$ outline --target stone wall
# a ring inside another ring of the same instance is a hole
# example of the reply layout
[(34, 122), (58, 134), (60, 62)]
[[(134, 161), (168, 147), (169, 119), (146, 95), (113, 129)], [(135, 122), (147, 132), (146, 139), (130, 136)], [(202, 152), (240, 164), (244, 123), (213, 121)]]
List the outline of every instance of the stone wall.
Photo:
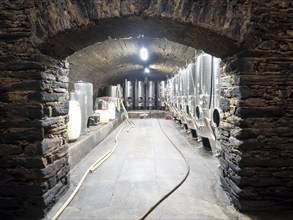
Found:
[(1, 25), (0, 42), (1, 46), (0, 61), (0, 93), (0, 174), (0, 216), (8, 218), (40, 218), (44, 213), (69, 186), (68, 181), (68, 148), (66, 139), (67, 133), (66, 125), (68, 120), (67, 114), (68, 110), (67, 94), (68, 80), (68, 65), (64, 62), (41, 54), (32, 41), (30, 29), (30, 22), (22, 11), (29, 10), (30, 4), (26, 5), (16, 1), (12, 4), (8, 1), (1, 3)]
[[(292, 24), (290, 29), (290, 23), (288, 19), (292, 13), (292, 5), (288, 2), (272, 1), (269, 5), (255, 1), (253, 8), (253, 15), (252, 19), (254, 23), (245, 43), (256, 47), (242, 52), (226, 60), (226, 72), (223, 76), (222, 106), (225, 111), (224, 123), (222, 123), (222, 151), (220, 159), (223, 170), (221, 180), (223, 185), (238, 208), (242, 210), (281, 209), (293, 207), (293, 150), (292, 146), (293, 140), (293, 107), (292, 103), (293, 91)], [(275, 11), (268, 11), (268, 7), (272, 7)]]
[(292, 149), (292, 25), (289, 19), (292, 13), (292, 2), (272, 0), (268, 2), (247, 0), (208, 1), (204, 0), (190, 1), (181, 0), (121, 1), (100, 1), (96, 0), (82, 1), (61, 0), (45, 1), (2, 0), (0, 4), (1, 30), (0, 39), (0, 133), (0, 167), (1, 171), (0, 194), (0, 216), (28, 217), (41, 218), (47, 210), (68, 187), (68, 153), (66, 139), (66, 129), (68, 106), (67, 99), (68, 77), (68, 65), (63, 59), (74, 52), (94, 43), (107, 39), (109, 33), (119, 37), (132, 36), (138, 33), (134, 29), (124, 28), (133, 23), (135, 28), (146, 24), (151, 37), (170, 37), (171, 40), (192, 46), (223, 58), (226, 71), (223, 76), (222, 105), (225, 114), (222, 126), (222, 150), (220, 159), (222, 166), (222, 183), (236, 206), (243, 210), (264, 207), (285, 207), (292, 206), (292, 172), (293, 168)]
[(43, 51), (56, 57), (65, 58), (77, 51), (98, 42), (104, 41), (109, 38), (135, 37), (143, 35), (146, 37), (167, 38), (168, 40), (173, 41), (199, 49), (203, 49), (208, 53), (218, 56), (225, 56), (233, 54), (241, 46), (249, 26), (250, 18), (250, 1), (236, 0), (216, 0), (211, 1), (201, 0), (194, 1), (178, 0), (150, 0), (142, 1), (128, 0), (124, 1), (116, 0), (109, 1), (105, 0), (72, 1), (70, 0), (55, 0), (51, 1), (37, 1), (34, 10), (28, 11), (28, 15), (31, 21), (36, 44), (41, 45)]
[[(69, 187), (68, 176), (69, 169), (68, 162), (68, 157), (67, 132), (66, 125), (68, 120), (67, 79), (68, 68), (65, 67), (65, 63), (43, 57), (36, 57), (37, 59), (31, 57), (17, 62), (12, 61), (13, 65), (13, 75), (10, 69), (0, 65), (1, 70), (1, 77), (0, 88), (1, 92), (0, 105), (1, 116), (0, 127), (1, 133), (0, 137), (1, 143), (0, 153), (1, 157), (0, 161), (1, 177), (0, 189), (1, 210), (0, 215), (8, 217), (15, 216), (30, 217), (43, 216), (45, 210), (51, 206), (58, 197)], [(30, 70), (29, 66), (34, 66), (39, 65), (39, 70)], [(48, 61), (52, 64), (43, 65)], [(9, 59), (18, 59), (13, 57)]]

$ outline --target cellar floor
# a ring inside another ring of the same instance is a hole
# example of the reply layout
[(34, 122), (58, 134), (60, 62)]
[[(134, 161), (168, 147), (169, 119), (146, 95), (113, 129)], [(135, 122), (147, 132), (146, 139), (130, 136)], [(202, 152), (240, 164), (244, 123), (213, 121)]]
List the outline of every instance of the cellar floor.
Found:
[[(201, 143), (198, 143), (177, 126), (175, 122), (171, 120), (146, 118), (148, 119), (132, 119), (136, 126), (131, 128), (127, 125), (122, 131), (118, 139), (118, 145), (112, 156), (94, 172), (89, 174), (75, 197), (58, 219), (138, 219), (162, 197), (181, 181), (186, 173), (186, 166), (184, 160), (172, 144), (164, 135), (159, 125), (186, 158), (190, 166), (190, 173), (185, 182), (171, 195), (165, 200), (149, 215), (146, 219), (222, 219), (249, 219), (251, 218), (238, 212), (230, 203), (220, 186), (219, 176), (218, 159), (200, 147)], [(123, 123), (77, 164), (71, 171), (71, 185), (70, 189), (51, 210), (47, 215), (45, 219), (51, 219), (73, 191), (84, 173), (90, 166), (94, 162), (114, 146), (114, 140), (119, 130), (125, 123)]]

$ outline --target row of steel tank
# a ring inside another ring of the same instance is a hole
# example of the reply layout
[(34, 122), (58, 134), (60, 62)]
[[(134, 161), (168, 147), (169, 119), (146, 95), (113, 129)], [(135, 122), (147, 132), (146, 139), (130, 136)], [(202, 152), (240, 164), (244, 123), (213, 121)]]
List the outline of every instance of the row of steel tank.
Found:
[(217, 144), (218, 134), (219, 133), (218, 128), (220, 124), (221, 112), (219, 108), (220, 94), (220, 89), (221, 69), (220, 64), (221, 60), (206, 53), (201, 54), (197, 55), (194, 62), (189, 64), (186, 69), (181, 69), (175, 76), (167, 81), (167, 99), (166, 104), (176, 120), (187, 129), (190, 129), (193, 136), (200, 140), (206, 148), (210, 148), (216, 155), (218, 150)]
[(134, 81), (125, 80), (124, 90), (124, 94), (125, 106), (128, 110), (135, 109), (164, 109), (165, 107), (165, 91), (166, 82), (164, 81), (151, 81), (147, 80), (143, 81), (137, 80), (133, 82)]

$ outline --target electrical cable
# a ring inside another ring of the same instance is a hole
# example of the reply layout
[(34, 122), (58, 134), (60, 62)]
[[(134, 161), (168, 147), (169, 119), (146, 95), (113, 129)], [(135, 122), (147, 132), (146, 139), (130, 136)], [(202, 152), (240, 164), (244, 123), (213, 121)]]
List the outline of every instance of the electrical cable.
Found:
[(187, 160), (182, 153), (174, 143), (165, 132), (162, 128), (161, 125), (160, 121), (158, 118), (158, 122), (161, 130), (165, 136), (171, 143), (179, 153), (181, 155), (185, 162), (186, 168), (186, 173), (183, 179), (173, 188), (166, 194), (155, 204), (144, 213), (139, 219), (142, 220), (146, 218), (152, 211), (166, 199), (180, 187), (185, 181), (189, 175), (190, 171), (190, 166)]

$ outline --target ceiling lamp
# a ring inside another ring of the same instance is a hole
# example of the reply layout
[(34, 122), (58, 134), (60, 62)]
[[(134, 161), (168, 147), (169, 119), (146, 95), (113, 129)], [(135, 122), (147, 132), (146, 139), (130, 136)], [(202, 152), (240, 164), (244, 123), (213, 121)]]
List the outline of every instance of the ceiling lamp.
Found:
[(149, 55), (148, 54), (148, 50), (147, 49), (143, 47), (143, 48), (140, 49), (140, 58), (144, 61), (146, 61), (148, 59)]

